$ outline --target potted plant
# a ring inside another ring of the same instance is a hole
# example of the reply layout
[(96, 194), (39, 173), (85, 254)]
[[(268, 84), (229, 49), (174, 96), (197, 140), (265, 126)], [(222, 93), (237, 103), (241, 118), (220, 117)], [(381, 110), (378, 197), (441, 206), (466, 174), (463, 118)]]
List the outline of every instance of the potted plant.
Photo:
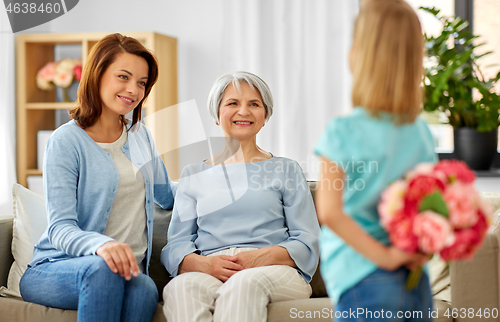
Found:
[(490, 51), (476, 57), (474, 50), (485, 43), (474, 44), (476, 37), (466, 28), (469, 23), (456, 16), (447, 17), (440, 15), (440, 10), (435, 8), (419, 7), (423, 10), (432, 14), (444, 24), (441, 34), (436, 37), (424, 34), (428, 57), (424, 82), (426, 99), (424, 105), (424, 110), (430, 112), (438, 110), (445, 113), (448, 118), (448, 122), (454, 129), (454, 136), (455, 156), (464, 161), (472, 168), (476, 170), (488, 170), (497, 152), (500, 102), (500, 98), (493, 88), (495, 84), (500, 78), (500, 71), (493, 79), (485, 79), (479, 67), (477, 60), (492, 53)]

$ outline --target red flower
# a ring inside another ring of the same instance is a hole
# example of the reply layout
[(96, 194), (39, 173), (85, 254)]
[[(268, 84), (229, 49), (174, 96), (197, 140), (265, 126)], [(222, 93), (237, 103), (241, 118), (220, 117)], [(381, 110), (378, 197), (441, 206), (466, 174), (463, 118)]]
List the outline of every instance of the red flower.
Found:
[(73, 68), (73, 72), (75, 76), (75, 78), (78, 82), (79, 81), (81, 80), (82, 68), (82, 66), (81, 65), (77, 65)]
[(441, 258), (446, 261), (455, 260), (467, 259), (471, 259), (476, 249), (481, 245), (488, 228), (488, 224), (484, 215), (480, 215), (477, 223), (472, 228), (468, 229), (455, 230), (455, 242), (450, 246), (443, 249), (440, 253)]
[(409, 202), (413, 203), (417, 203), (423, 200), (427, 196), (431, 194), (436, 191), (442, 192), (445, 187), (443, 182), (436, 177), (429, 175), (417, 175), (410, 181), (406, 198)]
[(451, 182), (457, 179), (465, 183), (472, 183), (476, 179), (475, 175), (473, 171), (469, 169), (465, 162), (451, 159), (453, 160), (443, 160), (438, 163), (435, 167), (435, 171), (439, 171), (443, 173), (448, 177)]
[(389, 237), (392, 245), (400, 249), (410, 253), (414, 253), (418, 251), (418, 240), (417, 236), (413, 232), (413, 226), (414, 222), (413, 217), (417, 214), (411, 215), (403, 210), (398, 212), (398, 213), (388, 227)]

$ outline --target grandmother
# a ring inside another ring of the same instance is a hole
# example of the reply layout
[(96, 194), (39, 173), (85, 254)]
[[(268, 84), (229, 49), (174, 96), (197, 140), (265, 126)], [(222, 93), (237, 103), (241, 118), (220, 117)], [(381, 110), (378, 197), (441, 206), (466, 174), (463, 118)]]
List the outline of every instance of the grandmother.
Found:
[(308, 298), (311, 294), (310, 281), (317, 267), (319, 227), (313, 202), (306, 180), (298, 163), (289, 159), (275, 156), (261, 149), (256, 143), (256, 136), (273, 113), (273, 99), (269, 87), (260, 77), (247, 72), (237, 72), (221, 76), (214, 84), (208, 98), (208, 110), (224, 134), (226, 144), (224, 149), (209, 160), (202, 161), (185, 167), (181, 175), (171, 222), (168, 233), (168, 243), (162, 251), (161, 260), (171, 275), (175, 277), (164, 289), (165, 304), (163, 309), (168, 321), (223, 321), (254, 322), (267, 320), (267, 306), (269, 302)]

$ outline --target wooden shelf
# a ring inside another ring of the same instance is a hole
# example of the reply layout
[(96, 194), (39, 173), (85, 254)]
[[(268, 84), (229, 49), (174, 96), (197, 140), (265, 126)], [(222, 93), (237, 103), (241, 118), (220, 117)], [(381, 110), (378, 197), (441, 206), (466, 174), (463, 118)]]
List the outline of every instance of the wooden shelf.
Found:
[(65, 110), (73, 109), (75, 106), (75, 102), (51, 102), (49, 103), (27, 103), (26, 105), (26, 109), (35, 110), (60, 110), (67, 109)]
[(42, 170), (38, 169), (28, 169), (26, 170), (26, 174), (27, 176), (40, 175), (41, 177), (42, 173)]
[[(55, 110), (70, 110), (75, 106), (75, 102), (55, 102), (55, 90), (45, 91), (38, 88), (36, 84), (36, 76), (38, 72), (47, 62), (54, 61), (55, 45), (79, 45), (81, 49), (81, 56), (83, 65), (91, 49), (97, 42), (110, 33), (96, 33), (37, 34), (21, 34), (16, 37), (16, 55), (17, 145), (17, 177), (20, 184), (27, 186), (27, 175), (42, 175), (41, 170), (37, 169), (37, 133), (41, 130), (55, 130)], [(120, 32), (123, 34), (137, 39), (156, 55), (159, 63), (159, 80), (151, 92), (144, 107), (145, 115), (150, 115), (158, 111), (178, 103), (177, 72), (177, 39), (153, 32)], [(175, 109), (169, 119), (162, 122), (161, 126), (150, 128), (156, 145), (178, 146), (178, 135), (177, 112)], [(178, 178), (180, 174), (178, 154), (169, 153), (168, 159), (164, 158), (169, 174), (172, 179)]]

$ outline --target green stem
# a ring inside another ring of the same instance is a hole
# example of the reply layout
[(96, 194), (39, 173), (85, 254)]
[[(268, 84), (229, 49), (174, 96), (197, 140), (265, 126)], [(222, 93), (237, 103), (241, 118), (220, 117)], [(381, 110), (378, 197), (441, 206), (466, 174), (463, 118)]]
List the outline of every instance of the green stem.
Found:
[(422, 266), (418, 266), (415, 270), (410, 271), (406, 283), (406, 288), (407, 290), (411, 290), (415, 288), (419, 283), (423, 270)]

